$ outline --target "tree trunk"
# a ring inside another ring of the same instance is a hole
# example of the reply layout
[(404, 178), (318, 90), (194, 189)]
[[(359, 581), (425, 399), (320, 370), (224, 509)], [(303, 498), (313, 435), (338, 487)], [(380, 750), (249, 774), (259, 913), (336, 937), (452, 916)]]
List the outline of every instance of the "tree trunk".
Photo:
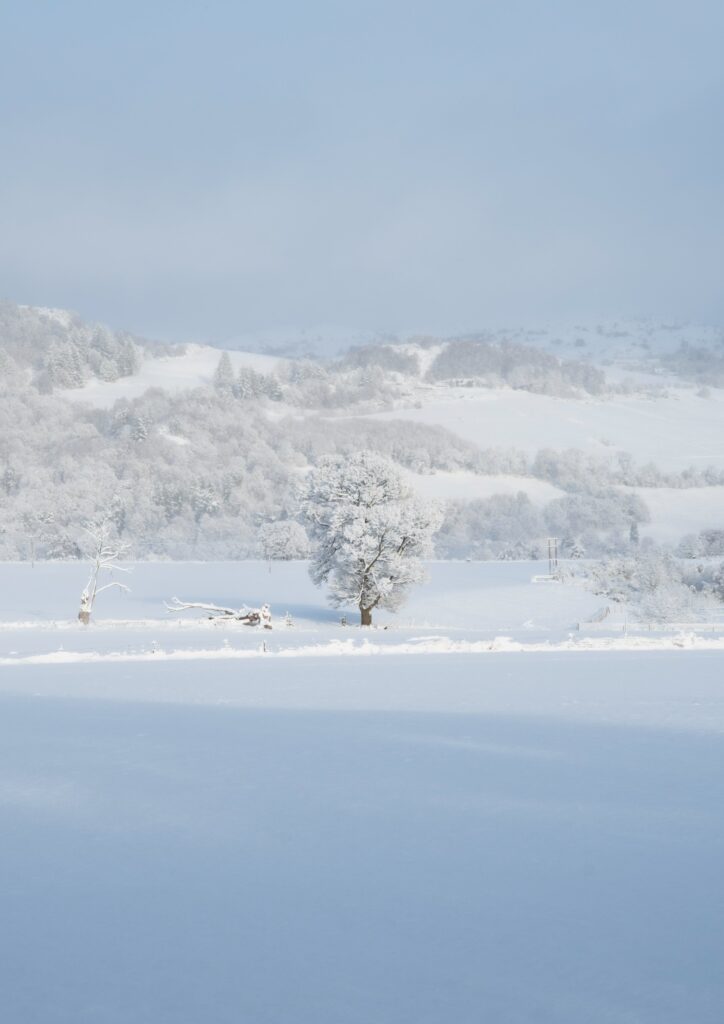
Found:
[(372, 609), (360, 606), (361, 622), (361, 626), (372, 626)]

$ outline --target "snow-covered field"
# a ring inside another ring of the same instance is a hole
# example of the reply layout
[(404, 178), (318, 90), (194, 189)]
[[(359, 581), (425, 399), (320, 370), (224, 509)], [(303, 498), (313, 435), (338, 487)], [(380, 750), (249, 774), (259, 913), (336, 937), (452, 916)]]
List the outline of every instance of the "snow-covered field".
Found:
[[(548, 562), (429, 562), (429, 583), (412, 591), (400, 613), (375, 612), (373, 629), (359, 630), (357, 609), (332, 609), (325, 603), (325, 594), (310, 583), (305, 562), (265, 562), (208, 563), (148, 562), (132, 564), (129, 594), (112, 589), (100, 596), (90, 628), (77, 622), (78, 599), (87, 577), (81, 563), (0, 563), (0, 666), (42, 662), (64, 664), (85, 660), (194, 659), (226, 660), (257, 656), (348, 656), (356, 654), (425, 652), (431, 654), (481, 653), (526, 650), (552, 653), (573, 650), (649, 647), (676, 650), (686, 647), (724, 647), (724, 620), (719, 616), (706, 623), (662, 628), (629, 620), (624, 636), (625, 611), (615, 604), (602, 622), (592, 621), (608, 603), (575, 579), (563, 584), (546, 581)], [(274, 627), (271, 632), (209, 617), (203, 610), (174, 614), (165, 607), (174, 597), (231, 607), (272, 605)]]
[(649, 509), (651, 522), (641, 527), (641, 535), (650, 536), (659, 543), (675, 545), (684, 535), (714, 528), (721, 529), (724, 522), (724, 487), (720, 486), (678, 489), (674, 488), (634, 488)]
[[(530, 650), (386, 655), (384, 646), (428, 638), (472, 643), (499, 632), (537, 644), (566, 637), (568, 624), (596, 601), (578, 588), (530, 583), (534, 564), (437, 564), (394, 626), (369, 631), (378, 656), (350, 658), (336, 650), (319, 657), (194, 658), (193, 650), (290, 652), (294, 646), (360, 644), (360, 630), (340, 626), (298, 564), (136, 565), (131, 595), (101, 594), (96, 625), (83, 632), (71, 623), (84, 570), (76, 565), (0, 565), (0, 846), (3, 984), (0, 988), (1, 1019), (26, 1024), (237, 1024), (242, 1020), (271, 1024), (480, 1024), (613, 1024), (719, 1024), (724, 997), (721, 952), (724, 752), (724, 692), (721, 650)], [(235, 604), (269, 599), (277, 613), (290, 609), (296, 625), (266, 632), (206, 623), (169, 626), (162, 602), (175, 594)], [(96, 663), (64, 662), (60, 647), (102, 655)], [(131, 646), (144, 661), (106, 657)], [(42, 651), (62, 655), (35, 665), (27, 659)], [(179, 661), (162, 656), (171, 648), (187, 651)]]
[(481, 475), (466, 471), (449, 472), (439, 471), (429, 474), (416, 473), (408, 470), (403, 474), (416, 493), (424, 497), (439, 500), (464, 500), (487, 499), (494, 495), (525, 493), (533, 503), (542, 504), (563, 496), (564, 492), (546, 481), (528, 477), (501, 474)]
[[(601, 606), (602, 600), (575, 583), (560, 585), (533, 582), (533, 577), (547, 573), (547, 562), (433, 562), (429, 566), (430, 583), (411, 592), (410, 599), (398, 615), (382, 611), (374, 615), (375, 627), (363, 634), (356, 626), (360, 615), (354, 608), (337, 610), (327, 607), (324, 592), (312, 586), (305, 563), (299, 562), (262, 562), (190, 563), (150, 562), (134, 564), (129, 578), (130, 594), (110, 589), (99, 597), (92, 627), (84, 628), (76, 620), (80, 592), (86, 581), (86, 568), (80, 563), (0, 564), (0, 660), (57, 652), (66, 660), (72, 651), (125, 654), (179, 650), (257, 650), (263, 640), (270, 654), (285, 649), (353, 642), (359, 644), (363, 637), (377, 645), (427, 641), (474, 642), (508, 636), (519, 642), (561, 642)], [(272, 605), (274, 629), (269, 633), (237, 624), (209, 620), (203, 612), (173, 615), (165, 607), (175, 596), (183, 600), (210, 602), (229, 607)], [(293, 624), (286, 626), (287, 612)], [(349, 625), (340, 624), (344, 615)]]
[(664, 470), (680, 470), (692, 465), (700, 469), (710, 465), (724, 468), (724, 397), (718, 389), (708, 398), (699, 397), (693, 388), (672, 389), (666, 398), (642, 395), (564, 400), (508, 388), (428, 388), (421, 391), (420, 406), (373, 414), (374, 418), (399, 419), (441, 426), (483, 448), (496, 446), (513, 447), (532, 453), (547, 447), (556, 449), (577, 448), (592, 454), (614, 456), (618, 450), (631, 453), (638, 462), (653, 462)]

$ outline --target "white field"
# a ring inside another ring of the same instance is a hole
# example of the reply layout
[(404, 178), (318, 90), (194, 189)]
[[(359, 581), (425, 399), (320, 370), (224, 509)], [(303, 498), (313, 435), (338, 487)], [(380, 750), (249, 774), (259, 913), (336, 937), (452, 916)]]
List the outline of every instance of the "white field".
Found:
[[(155, 640), (160, 653), (181, 649), (214, 649), (222, 655), (228, 648), (257, 650), (264, 639), (271, 653), (285, 649), (361, 641), (362, 633), (356, 626), (359, 615), (355, 608), (335, 610), (326, 606), (324, 593), (312, 585), (304, 562), (272, 563), (271, 573), (264, 562), (206, 563), (145, 562), (133, 564), (131, 573), (120, 580), (132, 586), (129, 594), (112, 589), (99, 596), (94, 625), (86, 630), (76, 622), (79, 597), (88, 573), (81, 563), (0, 564), (0, 660), (26, 657), (35, 652), (58, 653), (67, 658), (72, 650), (120, 654), (148, 651)], [(547, 572), (547, 563), (436, 562), (429, 564), (430, 583), (411, 592), (409, 603), (397, 614), (381, 611), (374, 616), (376, 627), (363, 633), (374, 644), (391, 645), (424, 640), (489, 641), (502, 634), (526, 642), (560, 642), (601, 606), (602, 601), (578, 585), (533, 584), (532, 577)], [(271, 604), (276, 628), (269, 634), (237, 625), (209, 621), (204, 613), (170, 614), (164, 604), (176, 598), (233, 606)], [(293, 628), (283, 625), (287, 611), (292, 616)], [(344, 614), (350, 626), (339, 625)]]
[(496, 474), (485, 476), (465, 471), (450, 472), (440, 471), (430, 474), (420, 474), (405, 470), (403, 475), (415, 492), (424, 497), (439, 500), (447, 500), (460, 499), (464, 500), (485, 499), (498, 494), (516, 494), (523, 491), (534, 504), (544, 504), (554, 499), (564, 496), (565, 492), (546, 481), (522, 476)]
[(700, 469), (710, 465), (724, 468), (724, 392), (714, 389), (710, 398), (700, 398), (692, 388), (671, 389), (668, 397), (620, 396), (598, 399), (560, 399), (507, 388), (491, 389), (469, 388), (424, 388), (418, 394), (421, 408), (409, 407), (373, 414), (373, 418), (396, 419), (439, 425), (483, 448), (500, 446), (518, 448), (531, 454), (545, 447), (557, 449), (576, 448), (598, 455), (610, 454), (613, 459), (617, 451), (630, 452), (638, 463), (652, 461), (665, 470), (679, 470), (692, 465)]
[(659, 543), (675, 545), (686, 534), (713, 528), (724, 529), (724, 487), (719, 486), (708, 487), (683, 489), (661, 488), (639, 488), (635, 489), (648, 507), (651, 517), (651, 522), (641, 527), (641, 536), (650, 536)]
[[(359, 645), (361, 630), (340, 627), (304, 579), (304, 566), (158, 564), (134, 568), (132, 595), (101, 595), (96, 627), (65, 626), (84, 578), (80, 566), (0, 566), (0, 763), (2, 1020), (27, 1024), (290, 1024), (480, 1024), (613, 1024), (719, 1024), (724, 997), (721, 953), (724, 751), (722, 651), (519, 651), (406, 655), (274, 657), (292, 644), (327, 643), (342, 633)], [(473, 638), (495, 624), (525, 638), (528, 615), (540, 621), (533, 635), (563, 636), (563, 622), (589, 599), (576, 589), (529, 583), (535, 565), (432, 565), (432, 584), (419, 590), (395, 630), (371, 630), (375, 644), (412, 637), (410, 619), (438, 624), (424, 635)], [(163, 599), (175, 593), (235, 603), (269, 598), (280, 611), (288, 601), (299, 624), (264, 634), (237, 626), (164, 627)], [(27, 656), (62, 644), (65, 652), (145, 649), (147, 659), (30, 663)], [(224, 638), (232, 648), (270, 646), (267, 656), (211, 661), (194, 655), (194, 647), (224, 649)], [(182, 661), (163, 657), (171, 646), (187, 651)]]
[[(81, 563), (0, 564), (0, 667), (43, 662), (65, 664), (90, 660), (133, 661), (152, 656), (156, 661), (200, 658), (222, 660), (264, 656), (339, 656), (419, 652), (434, 654), (534, 650), (557, 654), (567, 650), (702, 647), (724, 648), (724, 617), (711, 610), (700, 625), (704, 636), (690, 637), (697, 624), (677, 624), (667, 632), (646, 622), (636, 624), (614, 603), (604, 622), (591, 622), (608, 603), (574, 579), (562, 584), (545, 581), (548, 562), (433, 562), (428, 565), (429, 582), (411, 592), (408, 602), (398, 614), (376, 610), (373, 629), (360, 630), (356, 608), (332, 609), (325, 602), (325, 594), (312, 585), (304, 562), (272, 563), (271, 571), (265, 562), (212, 563), (136, 562), (122, 581), (132, 587), (130, 594), (113, 589), (100, 595), (91, 628), (81, 627), (76, 618), (80, 593), (86, 582), (87, 572)], [(174, 597), (231, 607), (271, 605), (275, 628), (270, 632), (209, 618), (206, 612), (194, 610), (180, 614), (169, 612), (166, 606)]]

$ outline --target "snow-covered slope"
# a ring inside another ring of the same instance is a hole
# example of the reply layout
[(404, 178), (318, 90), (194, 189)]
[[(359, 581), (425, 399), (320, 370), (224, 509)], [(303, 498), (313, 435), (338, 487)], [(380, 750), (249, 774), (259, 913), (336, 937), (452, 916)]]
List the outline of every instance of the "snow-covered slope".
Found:
[[(221, 351), (211, 346), (189, 344), (180, 349), (178, 355), (155, 357), (145, 355), (138, 372), (132, 376), (109, 382), (93, 379), (82, 387), (64, 392), (71, 400), (88, 402), (99, 407), (109, 407), (120, 398), (130, 399), (140, 396), (150, 388), (161, 388), (172, 393), (176, 393), (210, 383), (221, 357)], [(242, 366), (249, 367), (258, 372), (269, 373), (279, 366), (280, 358), (260, 354), (234, 351), (228, 353), (233, 368), (237, 372)]]
[(724, 468), (724, 391), (712, 390), (710, 397), (700, 397), (694, 388), (680, 387), (659, 398), (646, 395), (615, 395), (605, 398), (563, 399), (507, 388), (428, 388), (417, 391), (414, 403), (402, 408), (372, 414), (375, 419), (395, 419), (439, 425), (483, 448), (499, 446), (518, 448), (530, 454), (544, 448), (560, 449), (575, 448), (594, 454), (614, 456), (617, 451), (629, 452), (640, 462), (651, 461), (663, 469), (680, 470), (691, 465), (702, 468), (708, 465)]
[[(414, 489), (427, 497), (463, 501), (524, 492), (539, 509), (540, 536), (550, 527), (543, 506), (564, 494), (557, 486), (589, 494), (605, 483), (659, 483), (637, 491), (651, 512), (651, 523), (641, 525), (641, 535), (675, 544), (682, 534), (722, 525), (724, 503), (717, 473), (704, 474), (708, 466), (724, 473), (724, 387), (721, 332), (714, 328), (634, 322), (483, 332), (466, 340), (404, 335), (403, 340), (331, 330), (309, 333), (318, 340), (368, 343), (335, 363), (293, 363), (268, 354), (231, 350), (227, 353), (236, 381), (232, 402), (209, 388), (223, 351), (209, 345), (159, 346), (91, 324), (64, 310), (21, 307), (0, 304), (0, 363), (5, 356), (6, 382), (14, 402), (38, 407), (28, 425), (8, 402), (4, 485), (9, 507), (0, 537), (8, 558), (27, 553), (27, 504), (41, 507), (47, 535), (40, 552), (73, 552), (73, 522), (116, 500), (117, 481), (136, 480), (132, 511), (126, 494), (123, 515), (143, 509), (142, 525), (129, 527), (140, 551), (190, 557), (211, 536), (215, 547), (199, 551), (215, 557), (252, 553), (250, 523), (280, 514), (288, 481), (325, 453), (353, 451), (355, 443), (378, 449), (404, 466)], [(87, 464), (82, 472), (70, 465), (47, 487), (43, 482), (57, 459), (57, 438), (47, 438), (44, 423), (61, 422)], [(576, 477), (561, 475), (544, 459), (533, 470), (532, 457), (542, 449), (572, 449), (600, 460)], [(208, 515), (200, 532), (187, 500), (193, 480)], [(463, 525), (443, 553), (463, 555), (475, 531)], [(109, 409), (118, 399), (140, 400), (111, 417), (97, 416), (79, 403)], [(656, 470), (622, 475), (619, 455), (631, 455), (635, 467), (652, 462)], [(692, 466), (698, 474), (680, 482), (697, 484), (697, 490), (672, 490), (673, 477)], [(241, 548), (230, 540), (240, 508), (246, 516)], [(559, 520), (555, 531), (572, 537), (589, 528)], [(709, 353), (716, 372), (711, 388), (700, 386)], [(502, 535), (479, 556), (496, 557), (505, 541)], [(142, 399), (149, 389), (162, 389), (168, 396)], [(236, 493), (231, 495), (228, 467), (233, 461)], [(583, 546), (591, 554), (597, 550), (595, 537)], [(617, 522), (621, 537), (628, 536), (628, 525)], [(566, 373), (552, 355), (569, 361)], [(207, 389), (184, 398), (186, 392), (202, 386)], [(44, 507), (51, 492), (55, 508)], [(665, 362), (675, 352), (678, 363)]]
[(437, 471), (431, 474), (414, 473), (410, 471), (404, 471), (404, 476), (415, 492), (424, 497), (439, 500), (464, 500), (485, 499), (498, 494), (516, 494), (523, 491), (536, 504), (542, 504), (560, 497), (565, 493), (546, 481), (522, 476), (498, 474), (492, 475), (482, 475), (464, 471), (454, 472)]
[(642, 535), (651, 537), (659, 543), (675, 545), (684, 535), (712, 529), (724, 529), (724, 486), (714, 486), (701, 488), (638, 488), (634, 489), (645, 502), (652, 521), (641, 529)]

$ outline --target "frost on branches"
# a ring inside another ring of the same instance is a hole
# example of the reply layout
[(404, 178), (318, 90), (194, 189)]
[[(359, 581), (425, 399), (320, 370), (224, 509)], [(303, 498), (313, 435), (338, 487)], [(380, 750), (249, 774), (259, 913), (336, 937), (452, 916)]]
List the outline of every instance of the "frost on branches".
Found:
[(258, 626), (268, 630), (272, 629), (271, 607), (265, 603), (259, 608), (251, 608), (244, 606), (238, 609), (230, 608), (204, 602), (182, 602), (176, 596), (172, 602), (165, 605), (167, 610), (174, 613), (190, 610), (201, 610), (207, 612), (209, 619), (234, 620), (250, 626)]
[(439, 508), (417, 499), (392, 464), (380, 456), (363, 452), (345, 458), (333, 457), (326, 459), (310, 474), (301, 509), (311, 535), (318, 545), (309, 571), (315, 584), (330, 583), (330, 602), (336, 607), (354, 604), (360, 609), (361, 625), (371, 625), (373, 610), (378, 607), (395, 611), (403, 602), (409, 587), (424, 580), (426, 576), (420, 559), (430, 554), (432, 537), (442, 521)]
[(85, 625), (89, 625), (97, 596), (106, 589), (117, 588), (128, 592), (129, 587), (118, 581), (114, 581), (100, 585), (98, 580), (103, 574), (117, 572), (127, 573), (131, 570), (116, 563), (129, 551), (129, 544), (113, 539), (114, 528), (110, 518), (104, 517), (98, 520), (87, 523), (84, 529), (88, 539), (90, 570), (88, 582), (81, 595), (78, 619)]
[(309, 556), (309, 542), (303, 527), (294, 520), (280, 520), (264, 523), (261, 527), (259, 533), (259, 541), (262, 554), (266, 561), (304, 559)]

